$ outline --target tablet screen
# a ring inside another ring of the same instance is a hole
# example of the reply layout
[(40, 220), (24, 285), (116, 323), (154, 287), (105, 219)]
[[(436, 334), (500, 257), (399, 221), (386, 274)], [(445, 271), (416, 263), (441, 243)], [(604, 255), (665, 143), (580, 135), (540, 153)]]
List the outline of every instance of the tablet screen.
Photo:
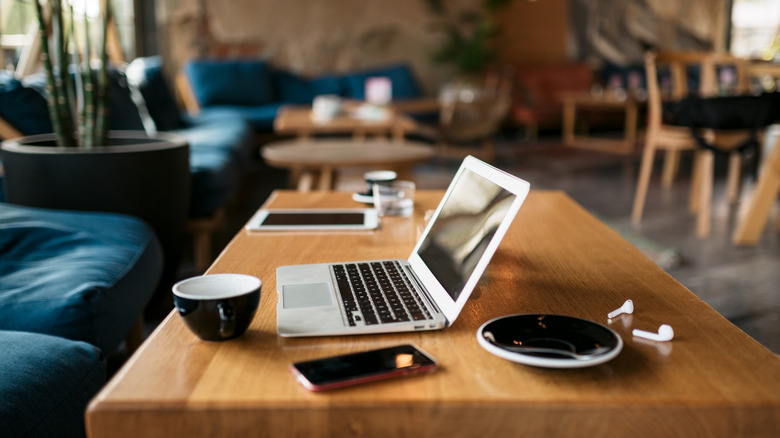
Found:
[(287, 212), (283, 213), (273, 212), (269, 212), (265, 219), (260, 225), (284, 226), (319, 225), (363, 225), (364, 221), (364, 212), (344, 212), (322, 213), (311, 212), (301, 213), (291, 213)]
[(269, 230), (365, 230), (377, 228), (378, 223), (376, 211), (372, 209), (269, 209), (260, 209), (252, 218), (247, 225), (247, 229), (260, 231)]

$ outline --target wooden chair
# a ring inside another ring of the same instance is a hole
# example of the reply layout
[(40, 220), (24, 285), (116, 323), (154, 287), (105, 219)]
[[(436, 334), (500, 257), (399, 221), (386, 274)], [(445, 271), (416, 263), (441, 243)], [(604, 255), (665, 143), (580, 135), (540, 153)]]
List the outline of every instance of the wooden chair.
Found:
[(196, 117), (201, 112), (201, 107), (193, 90), (190, 81), (184, 72), (180, 71), (175, 78), (175, 97), (180, 108), (184, 108), (190, 116)]
[[(511, 69), (502, 69), (489, 72), (477, 81), (463, 80), (453, 82), (448, 90), (441, 97), (439, 155), (461, 157), (471, 153), (489, 161), (495, 157), (495, 148), (492, 136), (496, 133), (507, 116), (512, 100), (512, 87), (514, 78)], [(460, 146), (464, 144), (481, 142), (481, 148), (474, 149)]]
[[(780, 193), (780, 139), (779, 137), (772, 150), (764, 160), (757, 184), (749, 202), (748, 208), (740, 218), (733, 236), (732, 240), (735, 245), (756, 245), (767, 222), (772, 206)], [(753, 91), (762, 92), (780, 91), (780, 64), (757, 61), (752, 61), (747, 68), (747, 76), (748, 84), (758, 87)], [(780, 229), (780, 222), (778, 222), (778, 229)]]
[[(725, 54), (710, 52), (648, 52), (645, 57), (648, 97), (648, 118), (645, 143), (632, 213), (632, 223), (639, 224), (642, 216), (656, 151), (662, 149), (667, 152), (661, 181), (664, 188), (671, 186), (678, 168), (681, 151), (695, 151), (689, 210), (697, 215), (697, 236), (702, 237), (709, 235), (714, 159), (714, 152), (699, 148), (688, 127), (672, 126), (663, 123), (662, 108), (664, 99), (678, 100), (690, 95), (688, 88), (688, 67), (697, 67), (699, 71), (697, 96), (706, 97), (719, 95), (717, 75), (718, 66), (729, 66), (735, 68), (736, 74), (733, 91), (737, 93), (744, 91), (745, 83), (744, 60)], [(706, 129), (700, 132), (703, 138), (723, 150), (736, 149), (750, 135), (750, 131), (718, 131)], [(735, 201), (738, 192), (741, 162), (740, 154), (735, 152), (730, 154), (728, 177), (728, 196), (730, 201)], [(658, 65), (668, 65), (670, 76), (670, 86), (661, 88)]]
[[(23, 135), (7, 122), (0, 117), (0, 140), (4, 140), (9, 139), (20, 137)], [(0, 164), (0, 176), (2, 176), (4, 172), (3, 167), (1, 162)], [(0, 190), (2, 190), (2, 186), (0, 186)]]
[(12, 126), (7, 122), (0, 117), (0, 139), (5, 140), (20, 137), (22, 136), (22, 133)]
[[(755, 189), (746, 212), (740, 219), (732, 240), (735, 245), (756, 245), (760, 235), (768, 219), (771, 208), (780, 193), (780, 140), (779, 138), (770, 154), (766, 159), (761, 172)], [(780, 229), (780, 222), (777, 227)]]

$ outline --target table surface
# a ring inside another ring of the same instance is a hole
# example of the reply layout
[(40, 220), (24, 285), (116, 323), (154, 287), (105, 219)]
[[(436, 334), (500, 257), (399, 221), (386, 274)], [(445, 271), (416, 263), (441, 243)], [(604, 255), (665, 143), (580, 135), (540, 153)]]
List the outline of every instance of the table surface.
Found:
[(357, 133), (361, 134), (370, 133), (375, 134), (392, 132), (398, 130), (404, 132), (413, 130), (417, 126), (413, 119), (397, 112), (392, 109), (386, 109), (389, 115), (386, 119), (374, 120), (357, 118), (345, 114), (339, 115), (328, 121), (316, 121), (311, 116), (311, 106), (300, 106), (286, 105), (281, 107), (274, 121), (274, 130), (281, 134), (294, 134), (299, 135), (341, 133)]
[[(780, 359), (725, 319), (562, 192), (531, 192), (472, 297), (452, 326), (440, 331), (364, 336), (283, 339), (276, 335), (275, 269), (281, 265), (409, 256), (426, 210), (434, 208), (443, 192), (418, 191), (413, 218), (385, 218), (379, 231), (339, 233), (239, 232), (207, 272), (236, 272), (259, 276), (264, 282), (260, 308), (248, 332), (238, 339), (220, 343), (202, 342), (189, 332), (176, 314), (172, 312), (91, 403), (86, 415), (89, 437), (304, 436), (308, 437), (381, 436), (578, 436), (689, 437), (780, 436)], [(624, 350), (614, 360), (595, 367), (569, 370), (534, 368), (506, 361), (483, 351), (474, 336), (478, 327), (489, 319), (513, 313), (554, 313), (581, 317), (610, 326), (625, 340)], [(291, 362), (411, 342), (437, 357), (442, 369), (431, 374), (386, 381), (324, 393), (309, 393), (287, 371)], [(271, 207), (357, 207), (347, 192), (302, 193), (277, 191), (266, 204)], [(675, 340), (660, 344), (631, 337), (632, 328), (655, 330), (663, 323), (674, 326)], [(628, 299), (633, 299), (636, 311), (607, 322), (607, 314)]]
[(400, 142), (380, 139), (366, 140), (336, 139), (317, 139), (313, 140), (286, 140), (274, 142), (267, 145), (262, 149), (262, 155), (268, 164), (279, 166), (299, 166), (320, 168), (324, 166), (342, 167), (384, 164), (411, 164), (425, 161), (433, 157), (435, 151), (432, 147), (420, 142), (408, 141)]

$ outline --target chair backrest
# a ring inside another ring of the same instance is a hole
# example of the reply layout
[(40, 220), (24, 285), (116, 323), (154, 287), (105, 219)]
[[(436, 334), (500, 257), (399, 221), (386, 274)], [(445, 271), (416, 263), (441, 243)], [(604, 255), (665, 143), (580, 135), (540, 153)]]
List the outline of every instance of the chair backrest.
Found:
[(514, 77), (512, 68), (504, 68), (490, 71), (478, 79), (456, 81), (452, 83), (446, 92), (442, 94), (441, 102), (440, 122), (445, 136), (449, 140), (463, 142), (481, 140), (495, 133), (505, 119), (511, 104)]
[(663, 51), (655, 52), (651, 51), (646, 53), (645, 60), (648, 100), (648, 126), (661, 126), (663, 101), (678, 100), (694, 95), (701, 97), (710, 97), (721, 95), (745, 94), (748, 85), (747, 68), (747, 60), (725, 53), (715, 52)]
[(759, 94), (763, 92), (780, 92), (780, 63), (774, 62), (761, 61), (753, 60), (748, 63), (746, 69), (747, 83), (748, 91), (755, 94)]

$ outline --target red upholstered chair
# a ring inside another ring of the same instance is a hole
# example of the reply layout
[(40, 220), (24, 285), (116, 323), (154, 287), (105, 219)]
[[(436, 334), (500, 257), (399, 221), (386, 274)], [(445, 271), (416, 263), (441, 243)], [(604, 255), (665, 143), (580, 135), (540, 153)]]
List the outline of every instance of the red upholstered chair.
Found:
[(517, 77), (515, 90), (509, 116), (512, 122), (525, 127), (529, 138), (536, 138), (540, 126), (553, 126), (557, 127), (561, 125), (563, 112), (562, 95), (571, 92), (585, 92), (589, 91), (593, 81), (592, 74), (588, 66), (583, 63), (570, 63), (566, 64), (532, 67), (522, 67), (517, 69)]

